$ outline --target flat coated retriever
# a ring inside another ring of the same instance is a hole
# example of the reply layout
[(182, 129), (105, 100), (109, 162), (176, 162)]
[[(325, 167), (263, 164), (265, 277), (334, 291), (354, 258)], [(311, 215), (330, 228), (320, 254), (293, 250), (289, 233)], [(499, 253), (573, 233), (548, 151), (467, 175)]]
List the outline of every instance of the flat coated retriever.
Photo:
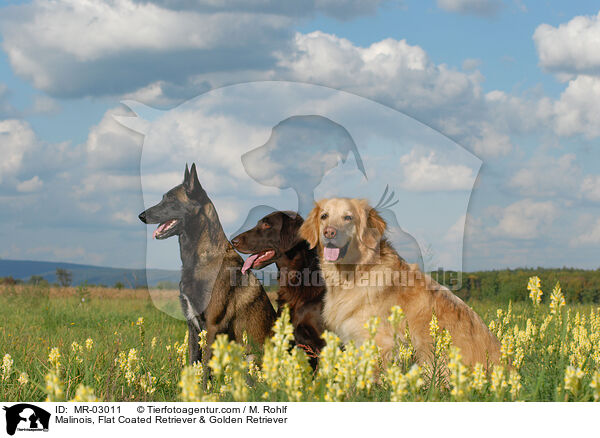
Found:
[(245, 273), (250, 268), (261, 269), (275, 262), (278, 269), (279, 285), (277, 302), (279, 314), (284, 305), (289, 305), (291, 321), (294, 327), (294, 335), (297, 345), (305, 349), (311, 359), (311, 364), (314, 368), (317, 362), (316, 357), (324, 345), (322, 335), (324, 328), (322, 313), (325, 284), (320, 271), (317, 252), (309, 247), (306, 241), (299, 236), (298, 232), (303, 222), (302, 217), (295, 212), (278, 211), (261, 218), (255, 227), (234, 237), (231, 241), (235, 249), (242, 253), (251, 254), (245, 262), (241, 273)]

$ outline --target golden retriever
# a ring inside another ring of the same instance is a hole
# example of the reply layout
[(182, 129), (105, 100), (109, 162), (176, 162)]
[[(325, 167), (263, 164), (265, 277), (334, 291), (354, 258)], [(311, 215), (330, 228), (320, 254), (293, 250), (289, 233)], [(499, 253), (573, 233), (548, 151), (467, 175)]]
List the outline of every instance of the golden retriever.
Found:
[(307, 240), (311, 248), (317, 246), (327, 290), (324, 301), (323, 316), (327, 328), (335, 332), (344, 343), (353, 340), (359, 344), (369, 337), (364, 323), (371, 317), (379, 316), (382, 322), (378, 330), (375, 340), (385, 361), (389, 360), (393, 347), (393, 330), (387, 319), (393, 306), (400, 305), (406, 317), (403, 321), (407, 324), (418, 363), (423, 364), (432, 357), (433, 345), (429, 327), (433, 311), (438, 319), (440, 328), (448, 330), (452, 338), (452, 344), (460, 349), (464, 364), (471, 365), (477, 363), (488, 365), (498, 363), (500, 358), (500, 344), (482, 320), (472, 309), (445, 287), (440, 285), (413, 265), (409, 265), (399, 256), (385, 237), (386, 223), (366, 200), (341, 198), (319, 200), (299, 230), (300, 236)]

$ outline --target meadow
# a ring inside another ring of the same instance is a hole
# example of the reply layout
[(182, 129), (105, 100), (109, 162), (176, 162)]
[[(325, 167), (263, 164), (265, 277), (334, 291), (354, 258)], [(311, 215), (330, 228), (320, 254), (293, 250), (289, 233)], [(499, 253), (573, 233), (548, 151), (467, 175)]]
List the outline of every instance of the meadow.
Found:
[[(350, 344), (342, 347), (334, 334), (326, 333), (327, 346), (320, 353), (320, 365), (315, 373), (310, 367), (304, 350), (290, 347), (292, 332), (286, 311), (275, 326), (273, 338), (266, 343), (262, 356), (247, 356), (247, 345), (230, 342), (225, 336), (217, 338), (208, 371), (200, 365), (187, 366), (187, 323), (157, 310), (146, 290), (87, 288), (61, 288), (25, 285), (0, 286), (0, 401), (246, 401), (598, 401), (600, 397), (600, 309), (590, 304), (566, 304), (559, 285), (544, 285), (551, 289), (544, 294), (537, 276), (521, 287), (528, 290), (530, 300), (500, 305), (486, 301), (468, 301), (502, 342), (503, 365), (486, 371), (483, 366), (465, 367), (448, 334), (438, 327), (434, 318), (430, 326), (435, 341), (433, 364), (425, 368), (414, 365), (412, 348), (398, 342), (393, 361), (382, 365), (373, 339), (360, 346)], [(380, 323), (401, 327), (402, 309), (393, 308), (388, 321), (370, 320), (367, 327), (373, 337)], [(174, 309), (178, 306), (176, 291), (159, 291), (157, 296)]]

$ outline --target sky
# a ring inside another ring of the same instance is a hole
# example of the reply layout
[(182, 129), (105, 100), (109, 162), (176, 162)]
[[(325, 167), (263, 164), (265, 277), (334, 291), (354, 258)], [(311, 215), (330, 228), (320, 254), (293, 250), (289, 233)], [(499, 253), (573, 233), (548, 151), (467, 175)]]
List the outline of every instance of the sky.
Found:
[(4, 2), (0, 12), (0, 258), (57, 261), (120, 267), (178, 268), (177, 241), (153, 242), (152, 228), (141, 223), (136, 216), (182, 179), (185, 161), (197, 161), (200, 180), (214, 201), (228, 235), (243, 225), (253, 204), (294, 209), (293, 191), (256, 183), (245, 173), (240, 156), (267, 142), (274, 126), (292, 114), (310, 114), (325, 116), (347, 128), (362, 153), (369, 180), (363, 180), (352, 158), (324, 178), (314, 196), (362, 196), (375, 204), (388, 184), (400, 202), (392, 211), (399, 227), (416, 239), (422, 252), (441, 266), (471, 270), (527, 267), (600, 268), (600, 7), (592, 1), (459, 0), (405, 1), (357, 0), (303, 0), (289, 3), (272, 0), (38, 0)]

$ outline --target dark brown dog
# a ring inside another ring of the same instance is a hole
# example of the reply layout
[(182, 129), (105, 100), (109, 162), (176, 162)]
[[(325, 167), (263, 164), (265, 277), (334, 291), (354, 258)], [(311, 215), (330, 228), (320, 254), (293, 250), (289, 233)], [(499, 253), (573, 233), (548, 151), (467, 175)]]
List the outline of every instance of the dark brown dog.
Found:
[[(211, 353), (211, 347), (217, 334), (227, 334), (230, 339), (241, 342), (245, 331), (252, 342), (262, 345), (266, 337), (270, 336), (275, 317), (275, 312), (260, 282), (252, 275), (246, 279), (241, 275), (242, 259), (234, 250), (226, 237), (213, 204), (198, 181), (196, 168), (193, 163), (190, 171), (186, 165), (183, 183), (168, 191), (160, 202), (138, 215), (141, 221), (148, 224), (160, 224), (154, 232), (155, 239), (164, 239), (178, 235), (183, 268), (180, 286), (180, 299), (183, 312), (187, 319), (189, 332), (189, 362), (193, 363), (200, 360), (207, 365)], [(199, 332), (207, 330), (207, 344), (203, 352), (198, 348)]]
[(316, 364), (316, 356), (325, 344), (321, 336), (324, 329), (322, 310), (325, 285), (320, 272), (316, 250), (309, 248), (307, 242), (298, 236), (298, 232), (304, 220), (298, 213), (277, 211), (260, 219), (255, 227), (235, 237), (231, 241), (235, 249), (242, 253), (251, 254), (245, 262), (241, 273), (245, 273), (250, 268), (261, 269), (272, 263), (277, 265), (280, 285), (277, 300), (279, 313), (285, 304), (289, 306), (291, 321), (294, 327), (294, 336), (297, 344), (305, 349), (309, 354), (313, 368)]

